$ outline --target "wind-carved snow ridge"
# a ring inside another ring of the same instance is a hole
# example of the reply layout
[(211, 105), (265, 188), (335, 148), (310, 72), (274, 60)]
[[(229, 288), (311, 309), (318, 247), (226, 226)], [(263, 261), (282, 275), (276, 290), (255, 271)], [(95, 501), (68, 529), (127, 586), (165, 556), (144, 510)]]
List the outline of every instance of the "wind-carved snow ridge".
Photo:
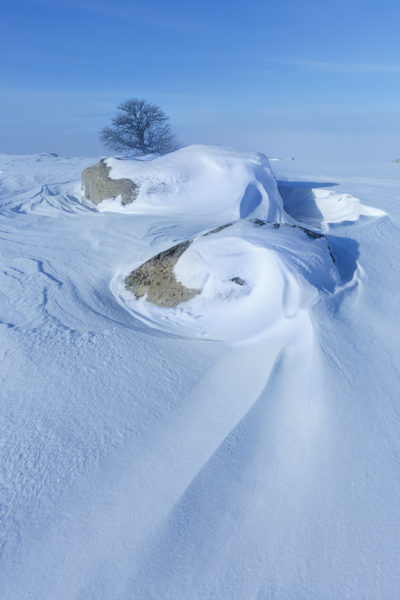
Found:
[(336, 184), (299, 181), (290, 182), (282, 179), (279, 183), (279, 188), (283, 201), (285, 211), (298, 221), (318, 231), (328, 232), (336, 225), (341, 225), (347, 223), (353, 223), (362, 217), (379, 218), (387, 215), (384, 211), (364, 204), (357, 198), (347, 193), (340, 193), (326, 187)]

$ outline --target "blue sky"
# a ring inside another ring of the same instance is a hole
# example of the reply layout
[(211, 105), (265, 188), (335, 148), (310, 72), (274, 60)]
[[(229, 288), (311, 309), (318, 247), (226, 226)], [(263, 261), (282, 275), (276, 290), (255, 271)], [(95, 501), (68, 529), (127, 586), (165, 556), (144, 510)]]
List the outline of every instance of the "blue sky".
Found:
[(2, 8), (0, 30), (0, 152), (30, 152), (53, 151), (63, 154), (92, 155), (102, 153), (97, 131), (109, 121), (117, 104), (130, 97), (144, 97), (164, 107), (182, 143), (215, 143), (232, 145), (273, 155), (291, 155), (309, 160), (389, 160), (400, 155), (400, 3), (393, 0), (378, 2), (362, 1), (270, 1), (205, 0), (201, 2), (148, 0), (142, 2), (123, 0), (5, 0)]

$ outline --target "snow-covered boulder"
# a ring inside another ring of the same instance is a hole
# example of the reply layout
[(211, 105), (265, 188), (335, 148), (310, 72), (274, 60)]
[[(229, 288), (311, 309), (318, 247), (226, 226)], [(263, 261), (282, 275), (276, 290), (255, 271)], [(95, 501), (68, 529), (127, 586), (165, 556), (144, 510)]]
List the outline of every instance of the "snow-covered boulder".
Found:
[[(264, 218), (278, 223), (286, 219), (282, 206), (282, 202), (275, 179), (267, 158), (262, 154), (238, 151), (232, 148), (201, 145), (191, 145), (163, 156), (132, 160), (121, 160), (114, 158), (105, 159), (100, 167), (101, 175), (101, 198), (107, 198), (99, 204), (98, 209), (103, 212), (121, 212), (125, 213), (197, 218), (207, 220), (216, 225), (247, 217)], [(135, 186), (135, 200), (132, 204), (121, 203), (117, 192), (109, 193), (110, 179), (119, 182), (133, 182)]]
[(342, 283), (337, 263), (329, 242), (324, 236), (297, 225), (271, 223), (258, 219), (239, 221), (201, 233), (155, 256), (126, 275), (120, 273), (114, 279), (111, 286), (114, 294), (124, 307), (138, 318), (159, 329), (185, 335), (232, 341), (255, 336), (279, 325), (316, 301), (320, 293), (334, 292)]
[(134, 201), (138, 194), (138, 187), (136, 183), (128, 178), (122, 178), (116, 179), (109, 176), (111, 168), (107, 165), (105, 160), (103, 159), (93, 166), (85, 169), (82, 173), (81, 180), (85, 198), (90, 200), (96, 205), (101, 203), (106, 199), (110, 199), (114, 200), (118, 198), (122, 205), (127, 205)]

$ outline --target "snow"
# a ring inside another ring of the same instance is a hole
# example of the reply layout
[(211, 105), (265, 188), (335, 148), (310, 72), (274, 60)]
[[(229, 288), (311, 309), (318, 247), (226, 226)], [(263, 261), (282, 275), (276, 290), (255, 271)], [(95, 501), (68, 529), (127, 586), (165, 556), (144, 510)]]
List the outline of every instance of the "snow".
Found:
[[(96, 208), (81, 197), (79, 172), (99, 159), (0, 155), (0, 355), (1, 359), (0, 598), (7, 600), (67, 600), (113, 598), (244, 600), (250, 598), (387, 600), (398, 597), (400, 536), (400, 408), (398, 309), (400, 226), (398, 165), (307, 165), (295, 160), (274, 162), (283, 206), (267, 160), (256, 154), (198, 146), (149, 161), (110, 161), (113, 175), (140, 178), (142, 190), (137, 204), (125, 209), (112, 200)], [(194, 241), (175, 265), (176, 276), (202, 293), (175, 309), (161, 309), (127, 294), (122, 283), (125, 274), (159, 252), (189, 237)], [(310, 238), (298, 225), (327, 233), (325, 238)], [(205, 237), (201, 233), (229, 222), (235, 224)], [(282, 226), (260, 225), (248, 219), (267, 218)], [(240, 276), (245, 286), (230, 280)]]

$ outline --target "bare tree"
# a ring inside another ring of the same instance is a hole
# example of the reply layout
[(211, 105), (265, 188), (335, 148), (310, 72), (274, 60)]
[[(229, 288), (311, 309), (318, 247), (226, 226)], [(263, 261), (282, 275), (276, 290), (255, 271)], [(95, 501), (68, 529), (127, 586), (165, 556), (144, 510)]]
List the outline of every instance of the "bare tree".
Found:
[(118, 107), (119, 112), (113, 117), (111, 126), (103, 128), (100, 133), (100, 139), (108, 150), (120, 152), (130, 151), (136, 154), (165, 154), (179, 147), (176, 139), (170, 128), (169, 119), (161, 108), (142, 99), (133, 98), (121, 103)]

